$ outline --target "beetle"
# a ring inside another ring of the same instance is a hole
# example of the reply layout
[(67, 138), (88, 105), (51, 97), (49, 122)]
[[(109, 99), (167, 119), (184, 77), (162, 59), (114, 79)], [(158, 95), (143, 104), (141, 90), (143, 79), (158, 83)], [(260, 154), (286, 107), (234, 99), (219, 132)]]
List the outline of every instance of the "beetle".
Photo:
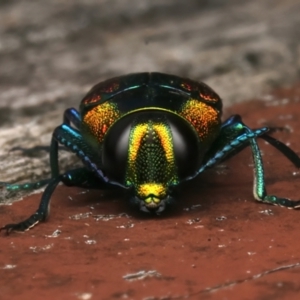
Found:
[[(225, 121), (221, 122), (222, 102), (217, 93), (204, 83), (162, 73), (134, 73), (107, 80), (96, 85), (88, 92), (81, 102), (79, 111), (73, 108), (67, 109), (64, 113), (62, 124), (54, 130), (50, 146), (50, 156), (51, 178), (34, 183), (18, 184), (0, 183), (9, 190), (34, 189), (46, 185), (38, 210), (26, 220), (15, 224), (8, 224), (0, 229), (7, 232), (28, 230), (48, 217), (51, 195), (60, 181), (69, 186), (104, 189), (109, 188), (126, 189), (131, 196), (131, 202), (145, 212), (162, 212), (174, 199), (174, 189), (182, 183), (193, 179), (205, 170), (214, 166), (239, 152), (247, 146), (251, 147), (254, 164), (254, 198), (259, 201), (290, 208), (300, 208), (300, 202), (267, 194), (265, 186), (264, 171), (261, 154), (256, 139), (262, 138), (283, 153), (296, 167), (300, 168), (300, 159), (296, 153), (284, 144), (266, 133), (271, 129), (267, 127), (251, 129), (243, 123), (240, 115), (234, 115)], [(59, 144), (64, 146), (79, 157), (83, 163), (83, 167), (60, 174), (58, 159)]]

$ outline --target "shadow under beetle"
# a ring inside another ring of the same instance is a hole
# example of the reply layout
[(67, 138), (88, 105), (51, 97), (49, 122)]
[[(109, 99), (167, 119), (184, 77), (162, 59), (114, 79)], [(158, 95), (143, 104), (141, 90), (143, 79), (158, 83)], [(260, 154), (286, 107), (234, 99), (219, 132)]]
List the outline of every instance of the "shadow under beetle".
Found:
[[(81, 101), (79, 113), (75, 108), (69, 108), (64, 112), (63, 123), (54, 130), (50, 148), (51, 179), (43, 180), (35, 183), (19, 184), (0, 183), (8, 190), (35, 189), (47, 184), (37, 211), (26, 220), (16, 224), (8, 224), (1, 228), (8, 233), (12, 231), (25, 231), (47, 218), (51, 196), (59, 182), (72, 186), (103, 189), (112, 187), (129, 190), (132, 202), (145, 212), (162, 212), (173, 200), (173, 189), (183, 182), (194, 178), (201, 173), (239, 152), (247, 146), (251, 147), (254, 164), (254, 198), (259, 201), (290, 208), (300, 208), (300, 202), (266, 194), (264, 172), (261, 155), (256, 139), (262, 138), (283, 153), (296, 167), (300, 168), (300, 158), (286, 145), (266, 134), (270, 128), (251, 129), (243, 123), (240, 116), (235, 115), (221, 123), (222, 103), (220, 97), (207, 85), (175, 76), (159, 73), (136, 73), (110, 79), (95, 85)], [(83, 161), (83, 167), (60, 174), (58, 163), (58, 147), (59, 143), (74, 153)]]

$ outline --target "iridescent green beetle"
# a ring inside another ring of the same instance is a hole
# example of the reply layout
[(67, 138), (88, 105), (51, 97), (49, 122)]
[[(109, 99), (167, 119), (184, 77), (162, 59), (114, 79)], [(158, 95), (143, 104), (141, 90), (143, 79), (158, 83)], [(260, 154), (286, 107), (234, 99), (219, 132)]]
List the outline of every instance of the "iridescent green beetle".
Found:
[[(8, 190), (33, 189), (47, 184), (37, 212), (24, 221), (16, 224), (9, 224), (1, 228), (8, 233), (12, 231), (25, 231), (47, 218), (50, 198), (59, 181), (67, 185), (102, 189), (114, 187), (128, 190), (131, 195), (131, 202), (135, 204), (144, 212), (162, 212), (174, 199), (172, 190), (183, 182), (194, 178), (205, 170), (223, 161), (250, 145), (254, 161), (254, 196), (256, 200), (291, 208), (300, 208), (300, 202), (268, 195), (265, 189), (263, 166), (260, 152), (256, 140), (259, 137), (264, 139), (279, 150), (299, 168), (300, 159), (290, 148), (266, 134), (270, 128), (265, 127), (253, 130), (246, 126), (237, 114), (221, 123), (222, 103), (220, 97), (207, 85), (175, 76), (159, 73), (136, 73), (110, 79), (94, 86), (81, 102), (80, 112), (73, 108), (67, 109), (64, 114), (63, 124), (54, 129), (50, 150), (51, 179), (28, 184), (14, 184), (2, 183)], [(62, 144), (82, 159), (83, 167), (60, 174), (58, 163), (58, 144)]]

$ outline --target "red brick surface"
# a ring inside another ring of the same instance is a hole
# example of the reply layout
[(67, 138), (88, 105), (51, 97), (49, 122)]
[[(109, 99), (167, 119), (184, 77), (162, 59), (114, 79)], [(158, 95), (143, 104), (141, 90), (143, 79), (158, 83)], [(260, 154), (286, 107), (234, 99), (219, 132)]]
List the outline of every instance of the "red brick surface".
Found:
[[(53, 196), (50, 219), (24, 234), (13, 233), (7, 237), (2, 231), (0, 238), (0, 299), (164, 299), (254, 299), (258, 300), (277, 299), (300, 299), (300, 253), (299, 230), (300, 211), (285, 209), (256, 202), (252, 195), (252, 164), (250, 151), (247, 149), (220, 166), (203, 174), (196, 180), (183, 187), (176, 207), (159, 216), (151, 217), (136, 211), (129, 206), (124, 195), (112, 192), (88, 191), (76, 188), (59, 187)], [(286, 128), (272, 135), (291, 146), (296, 152), (300, 154), (300, 87), (281, 91), (268, 100), (247, 102), (231, 107), (226, 114), (240, 113), (246, 123), (255, 128), (263, 126), (280, 126)], [(275, 149), (261, 140), (266, 172), (267, 189), (270, 193), (295, 199), (299, 198), (300, 175), (298, 170)], [(38, 205), (40, 195), (34, 195), (11, 206), (0, 206), (1, 225), (21, 220), (34, 212)], [(101, 219), (102, 215), (115, 215), (107, 220)], [(61, 231), (57, 237), (50, 237), (57, 230)]]

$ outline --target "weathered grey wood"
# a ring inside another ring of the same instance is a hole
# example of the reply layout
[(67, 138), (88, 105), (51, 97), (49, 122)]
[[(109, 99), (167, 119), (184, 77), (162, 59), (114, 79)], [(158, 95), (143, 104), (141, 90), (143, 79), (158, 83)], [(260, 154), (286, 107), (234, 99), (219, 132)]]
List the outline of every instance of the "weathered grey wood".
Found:
[[(125, 73), (143, 71), (163, 71), (207, 82), (222, 96), (226, 105), (263, 94), (275, 86), (292, 83), (299, 79), (300, 61), (300, 0), (262, 0), (258, 1), (216, 0), (168, 0), (162, 1), (118, 0), (37, 1), (1, 0), (0, 7), (0, 179), (5, 181), (34, 180), (49, 176), (48, 158), (46, 153), (42, 151), (35, 153), (36, 157), (30, 157), (19, 151), (9, 152), (12, 148), (18, 146), (28, 148), (38, 145), (49, 145), (52, 129), (61, 122), (62, 113), (65, 108), (78, 105), (79, 101), (89, 88), (98, 81)], [(64, 152), (62, 161), (63, 169), (71, 158)]]

